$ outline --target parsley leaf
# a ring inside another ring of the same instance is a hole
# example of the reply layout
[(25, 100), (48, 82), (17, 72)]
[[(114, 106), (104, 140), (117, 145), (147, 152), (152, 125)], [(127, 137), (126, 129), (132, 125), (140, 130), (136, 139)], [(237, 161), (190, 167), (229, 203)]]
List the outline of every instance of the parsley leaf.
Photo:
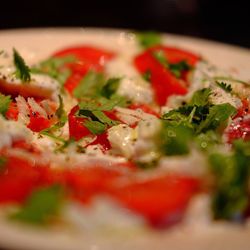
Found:
[(0, 156), (0, 174), (4, 172), (6, 166), (7, 160), (8, 159), (2, 156)]
[(101, 95), (106, 98), (109, 99), (115, 94), (119, 86), (121, 78), (111, 78), (107, 80), (107, 81), (101, 90)]
[(0, 115), (1, 113), (4, 117), (8, 109), (11, 102), (11, 98), (10, 96), (6, 96), (0, 93)]
[(165, 68), (169, 70), (176, 78), (180, 78), (183, 71), (191, 70), (192, 68), (192, 66), (188, 64), (188, 62), (184, 60), (177, 63), (169, 63), (167, 59), (163, 50), (156, 50), (158, 51), (154, 51), (153, 54), (154, 58)]
[(190, 105), (203, 106), (208, 105), (209, 101), (209, 96), (210, 96), (212, 92), (210, 88), (204, 88), (200, 90), (198, 90), (194, 93), (190, 102), (189, 103)]
[(159, 137), (159, 142), (161, 153), (162, 151), (164, 155), (170, 155), (168, 156), (177, 155), (184, 155), (189, 153), (189, 145), (192, 138), (192, 130), (182, 125), (174, 126), (163, 122), (161, 131)]
[(83, 97), (94, 97), (100, 95), (102, 89), (105, 84), (105, 80), (103, 74), (90, 71), (80, 82), (78, 86), (74, 89), (73, 93), (74, 97), (79, 98), (79, 99)]
[(222, 104), (213, 106), (209, 109), (209, 113), (206, 118), (206, 119), (201, 122), (197, 130), (197, 133), (204, 132), (204, 131), (216, 129), (218, 127), (224, 122), (228, 120), (229, 116), (230, 117), (237, 113), (236, 112), (237, 110), (231, 105), (227, 103)]
[(223, 82), (216, 81), (216, 84), (222, 89), (226, 92), (230, 93), (231, 91), (232, 93), (232, 88), (230, 84), (227, 84)]
[(64, 57), (59, 57), (61, 58), (53, 57), (48, 59), (42, 62), (38, 65), (31, 68), (31, 72), (33, 73), (46, 74), (55, 79), (60, 83), (63, 85), (68, 77), (70, 76), (71, 72), (68, 68), (63, 68), (64, 65), (68, 63), (72, 63), (76, 61), (76, 58), (73, 56), (66, 56)]
[(21, 80), (21, 81), (25, 82), (29, 82), (31, 80), (30, 69), (26, 64), (24, 60), (21, 56), (17, 51), (16, 49), (13, 49), (14, 63), (14, 64), (16, 68), (15, 76)]
[(103, 124), (102, 122), (90, 120), (87, 120), (83, 123), (85, 127), (89, 129), (91, 133), (96, 134), (94, 135), (102, 134), (107, 128), (106, 124)]
[(10, 216), (10, 218), (16, 220), (27, 223), (39, 225), (48, 223), (55, 218), (58, 214), (63, 202), (63, 191), (61, 187), (57, 185), (41, 188), (33, 192), (24, 205), (20, 210)]
[(153, 31), (149, 32), (145, 32), (137, 33), (136, 36), (139, 43), (143, 48), (148, 48), (153, 46), (158, 45), (162, 43), (162, 38), (160, 34), (156, 32), (152, 32)]
[(212, 206), (214, 217), (216, 219), (222, 219), (237, 220), (242, 219), (246, 210), (249, 205), (248, 183), (250, 175), (250, 142), (246, 142), (239, 140), (235, 141), (233, 146), (234, 152), (229, 155), (218, 153), (214, 153), (210, 155), (209, 160), (211, 167), (211, 169), (215, 177), (216, 185), (215, 191), (213, 195)]

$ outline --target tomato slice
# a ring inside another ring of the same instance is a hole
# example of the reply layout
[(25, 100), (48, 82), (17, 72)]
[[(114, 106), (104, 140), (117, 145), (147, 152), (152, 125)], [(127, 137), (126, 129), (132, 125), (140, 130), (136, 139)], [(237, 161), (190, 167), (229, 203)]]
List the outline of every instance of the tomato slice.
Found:
[(155, 93), (155, 97), (156, 101), (160, 106), (165, 105), (168, 97), (172, 95), (185, 95), (187, 92), (187, 87), (188, 83), (186, 81), (187, 78), (184, 70), (182, 73), (181, 78), (176, 78), (174, 74), (168, 69), (162, 65), (157, 60), (153, 55), (153, 53), (160, 50), (164, 52), (165, 56), (169, 63), (177, 63), (182, 61), (186, 61), (188, 63), (192, 66), (196, 64), (199, 59), (199, 57), (188, 52), (179, 49), (162, 46), (157, 46), (147, 50), (135, 57), (134, 62), (135, 66), (139, 72), (143, 74), (150, 71), (150, 81), (152, 82), (152, 86)]
[(10, 120), (14, 120), (17, 121), (19, 112), (18, 109), (17, 104), (15, 102), (11, 102), (11, 104), (10, 104), (8, 109), (6, 113), (6, 118)]
[(189, 201), (198, 189), (199, 184), (197, 180), (191, 177), (185, 177), (173, 175), (164, 176), (139, 182), (133, 182), (120, 186), (117, 185), (112, 191), (112, 196), (127, 208), (141, 215), (145, 216), (149, 223), (156, 226), (167, 225), (175, 222), (181, 218), (186, 207)]
[(64, 49), (57, 52), (52, 56), (57, 57), (74, 56), (77, 60), (77, 61), (73, 63), (69, 63), (65, 66), (70, 69), (72, 73), (71, 75), (67, 80), (64, 86), (72, 95), (73, 90), (77, 87), (77, 86), (81, 80), (86, 74), (87, 72), (91, 70), (99, 72), (102, 72), (104, 67), (105, 63), (113, 58), (116, 55), (112, 52), (111, 52), (101, 49), (88, 46), (76, 46), (78, 47), (73, 47)]

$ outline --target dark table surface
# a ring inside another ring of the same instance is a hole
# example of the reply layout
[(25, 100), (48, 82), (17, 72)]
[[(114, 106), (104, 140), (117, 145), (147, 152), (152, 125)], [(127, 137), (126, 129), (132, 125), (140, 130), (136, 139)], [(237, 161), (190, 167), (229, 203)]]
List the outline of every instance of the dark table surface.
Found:
[(31, 27), (38, 27), (65, 26), (70, 27), (74, 26), (91, 27), (101, 27), (124, 28), (144, 30), (153, 30), (200, 37), (238, 45), (250, 48), (249, 15), (248, 0), (239, 0), (235, 1), (231, 0), (128, 0), (124, 1), (110, 0), (101, 1), (99, 0), (82, 1), (72, 0), (44, 0), (39, 2), (32, 0), (17, 1), (1, 1), (0, 29)]

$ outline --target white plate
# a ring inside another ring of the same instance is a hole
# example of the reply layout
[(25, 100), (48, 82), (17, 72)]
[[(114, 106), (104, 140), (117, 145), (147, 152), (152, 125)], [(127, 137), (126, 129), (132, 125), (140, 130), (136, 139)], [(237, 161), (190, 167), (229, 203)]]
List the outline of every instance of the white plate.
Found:
[[(158, 250), (172, 249), (179, 250), (194, 249), (192, 250), (208, 249), (219, 250), (224, 249), (231, 250), (236, 249), (245, 250), (250, 249), (250, 230), (239, 227), (221, 225), (201, 229), (185, 230), (174, 230), (162, 232), (150, 231), (151, 230), (141, 231), (109, 232), (102, 230), (94, 233), (92, 232), (67, 231), (57, 228), (50, 231), (20, 227), (10, 224), (6, 221), (0, 221), (0, 247), (4, 247), (16, 249), (37, 249), (41, 250), (45, 249), (76, 250), (84, 249), (93, 250), (128, 250), (149, 250), (153, 249)], [(77, 28), (73, 29), (33, 29), (4, 31), (0, 32), (0, 49), (11, 49), (14, 47), (19, 50), (30, 63), (44, 58), (54, 51), (64, 47), (79, 44), (91, 44), (112, 50), (125, 52), (130, 55), (135, 53), (133, 48), (135, 42), (133, 34), (122, 31), (103, 29), (90, 29)], [(236, 70), (244, 80), (250, 80), (250, 50), (214, 42), (173, 35), (166, 35), (165, 40), (167, 44), (172, 45), (193, 51), (202, 55), (214, 64), (224, 69)]]

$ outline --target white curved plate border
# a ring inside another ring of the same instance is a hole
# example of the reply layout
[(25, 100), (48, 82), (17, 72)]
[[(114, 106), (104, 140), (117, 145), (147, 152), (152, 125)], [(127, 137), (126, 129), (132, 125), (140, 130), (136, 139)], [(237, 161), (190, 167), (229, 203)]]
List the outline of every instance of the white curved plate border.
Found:
[[(121, 250), (146, 250), (153, 249), (158, 250), (172, 249), (179, 250), (194, 249), (192, 250), (209, 249), (217, 250), (224, 249), (231, 250), (236, 249), (245, 250), (250, 249), (249, 230), (245, 230), (237, 227), (231, 227), (227, 229), (223, 227), (218, 227), (215, 229), (202, 232), (196, 231), (191, 232), (183, 230), (168, 232), (153, 232), (149, 231), (133, 234), (133, 232), (108, 234), (99, 233), (95, 235), (88, 233), (71, 232), (56, 230), (52, 232), (48, 232), (41, 230), (37, 231), (29, 228), (23, 228), (15, 227), (4, 221), (0, 223), (0, 247), (6, 247), (16, 249), (37, 249), (41, 250), (45, 249), (76, 250), (84, 249), (93, 250), (115, 250), (119, 248)], [(8, 30), (0, 32), (0, 48), (9, 49), (15, 47), (25, 53), (28, 52), (28, 60), (41, 59), (49, 55), (54, 50), (65, 46), (82, 43), (91, 43), (103, 47), (116, 50), (129, 49), (130, 43), (133, 44), (133, 39), (128, 39), (130, 42), (124, 42), (124, 37), (129, 38), (129, 36), (124, 30), (79, 28), (43, 28), (39, 29), (30, 29)], [(205, 40), (168, 34), (164, 39), (166, 43), (191, 50), (202, 54), (210, 61), (216, 65), (226, 69), (236, 68), (245, 80), (250, 80), (250, 50)]]

